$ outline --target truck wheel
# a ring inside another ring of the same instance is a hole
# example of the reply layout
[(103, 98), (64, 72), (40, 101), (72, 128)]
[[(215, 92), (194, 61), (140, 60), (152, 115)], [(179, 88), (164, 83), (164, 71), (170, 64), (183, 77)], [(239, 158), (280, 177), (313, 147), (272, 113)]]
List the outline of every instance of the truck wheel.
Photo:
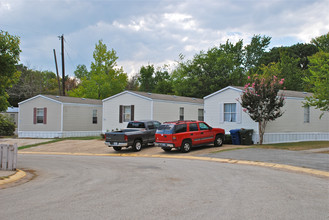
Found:
[(116, 151), (121, 151), (121, 147), (114, 147), (112, 148)]
[(217, 147), (222, 146), (223, 142), (223, 135), (216, 135), (215, 141), (214, 142), (214, 146)]
[(186, 153), (190, 151), (191, 147), (191, 142), (189, 141), (183, 141), (182, 146), (181, 144), (181, 149), (180, 149), (182, 153)]
[(140, 151), (142, 147), (142, 142), (139, 140), (135, 140), (135, 142), (134, 142), (132, 147), (134, 151)]

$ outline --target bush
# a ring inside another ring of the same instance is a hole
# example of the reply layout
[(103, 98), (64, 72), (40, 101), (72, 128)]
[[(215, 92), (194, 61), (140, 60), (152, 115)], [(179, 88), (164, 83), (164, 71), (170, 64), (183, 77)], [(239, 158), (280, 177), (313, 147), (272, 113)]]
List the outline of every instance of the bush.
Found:
[(14, 135), (15, 129), (15, 125), (13, 121), (9, 117), (3, 116), (5, 115), (0, 114), (0, 135), (5, 136), (10, 136)]

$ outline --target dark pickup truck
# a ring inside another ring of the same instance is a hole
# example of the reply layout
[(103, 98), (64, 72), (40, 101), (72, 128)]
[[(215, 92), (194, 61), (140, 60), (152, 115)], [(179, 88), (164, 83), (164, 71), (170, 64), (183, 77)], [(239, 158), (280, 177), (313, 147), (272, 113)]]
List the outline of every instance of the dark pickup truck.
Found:
[(104, 134), (106, 139), (105, 144), (109, 147), (113, 147), (114, 150), (119, 151), (124, 147), (129, 148), (131, 145), (134, 151), (140, 151), (143, 145), (154, 144), (155, 138), (155, 133), (157, 129), (161, 124), (157, 121), (153, 121), (132, 121), (128, 123), (127, 128), (120, 131), (108, 132)]

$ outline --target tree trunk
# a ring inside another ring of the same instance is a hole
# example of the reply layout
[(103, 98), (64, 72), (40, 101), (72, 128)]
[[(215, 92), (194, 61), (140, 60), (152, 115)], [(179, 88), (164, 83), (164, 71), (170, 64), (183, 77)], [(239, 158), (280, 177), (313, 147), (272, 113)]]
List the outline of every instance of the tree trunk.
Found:
[(259, 144), (262, 145), (263, 143), (263, 137), (265, 132), (265, 128), (267, 123), (267, 121), (260, 121), (259, 124)]

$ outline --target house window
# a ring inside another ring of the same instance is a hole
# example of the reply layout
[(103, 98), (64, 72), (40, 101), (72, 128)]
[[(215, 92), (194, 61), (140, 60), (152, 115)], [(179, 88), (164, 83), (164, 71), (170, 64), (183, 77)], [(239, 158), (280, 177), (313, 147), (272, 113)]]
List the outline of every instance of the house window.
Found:
[(204, 109), (198, 109), (198, 120), (200, 121), (204, 121)]
[(37, 108), (36, 113), (36, 123), (39, 124), (43, 124), (44, 122), (44, 108)]
[(97, 111), (95, 108), (93, 111), (92, 122), (93, 124), (97, 124)]
[(133, 121), (134, 119), (134, 105), (128, 105), (126, 106), (120, 105), (119, 114), (119, 121), (120, 123), (125, 122)]
[(305, 106), (304, 109), (304, 123), (310, 123), (310, 107), (309, 106)]
[(236, 122), (236, 103), (225, 103), (224, 106), (224, 121), (227, 122)]
[(180, 107), (180, 111), (179, 114), (180, 112), (179, 120), (184, 120), (184, 108), (182, 107)]

